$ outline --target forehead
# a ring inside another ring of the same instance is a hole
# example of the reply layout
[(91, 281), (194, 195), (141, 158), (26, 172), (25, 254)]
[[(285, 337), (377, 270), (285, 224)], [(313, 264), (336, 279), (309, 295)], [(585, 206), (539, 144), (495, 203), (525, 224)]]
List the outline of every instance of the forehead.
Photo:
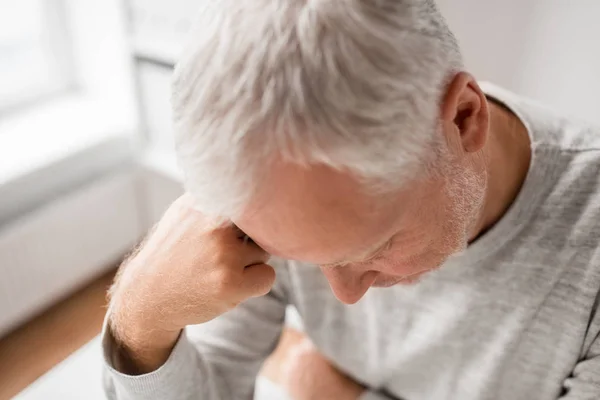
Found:
[(331, 263), (368, 250), (386, 240), (393, 234), (399, 220), (405, 213), (402, 197), (396, 194), (380, 195), (368, 191), (357, 179), (347, 172), (335, 170), (326, 166), (303, 167), (293, 164), (280, 163), (269, 175), (257, 189), (253, 198), (243, 215), (234, 222), (260, 245), (272, 254), (285, 258), (317, 263)]

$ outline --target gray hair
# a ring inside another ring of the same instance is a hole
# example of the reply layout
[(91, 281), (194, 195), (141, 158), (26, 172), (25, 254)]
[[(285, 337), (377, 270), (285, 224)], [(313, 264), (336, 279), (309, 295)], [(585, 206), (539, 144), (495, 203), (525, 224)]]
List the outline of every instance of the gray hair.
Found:
[(201, 13), (189, 47), (176, 67), (172, 96), (178, 160), (185, 174), (186, 188), (196, 199), (200, 210), (210, 215), (231, 218), (240, 212), (275, 158), (307, 165), (321, 163), (356, 174), (373, 188), (397, 188), (422, 170), (436, 152), (431, 149), (442, 139), (439, 133), (439, 109), (445, 86), (450, 78), (463, 67), (459, 46), (432, 0), (210, 0)]

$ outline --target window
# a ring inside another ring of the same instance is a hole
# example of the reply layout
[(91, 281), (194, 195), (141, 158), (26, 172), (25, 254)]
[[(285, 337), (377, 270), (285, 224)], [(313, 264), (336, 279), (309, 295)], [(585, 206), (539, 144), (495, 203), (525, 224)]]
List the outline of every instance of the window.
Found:
[(129, 0), (127, 4), (130, 16), (131, 29), (134, 50), (137, 56), (168, 65), (175, 63), (187, 40), (187, 35), (191, 28), (192, 22), (200, 6), (207, 2), (206, 0), (171, 0), (167, 1), (161, 0)]
[(133, 143), (139, 129), (131, 55), (127, 41), (123, 0), (0, 0), (0, 227), (20, 218), (53, 199), (75, 190), (99, 177), (132, 163)]
[(68, 89), (72, 83), (72, 78), (65, 19), (64, 5), (61, 0), (15, 0), (0, 2), (0, 114), (22, 105)]

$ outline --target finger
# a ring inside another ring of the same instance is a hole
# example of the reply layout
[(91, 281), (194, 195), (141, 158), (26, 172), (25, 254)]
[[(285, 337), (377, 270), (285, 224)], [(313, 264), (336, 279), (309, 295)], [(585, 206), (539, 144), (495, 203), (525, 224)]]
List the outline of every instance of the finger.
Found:
[(240, 228), (237, 225), (233, 224), (232, 227), (234, 230), (237, 238), (245, 243), (255, 243), (253, 239), (251, 238)]
[(242, 242), (246, 244), (253, 244), (259, 247), (251, 237), (246, 234), (243, 230), (233, 223), (229, 222), (229, 223), (223, 225), (218, 229), (218, 233), (229, 240), (233, 240), (235, 238), (237, 242)]
[(252, 240), (247, 237), (240, 229), (233, 225), (220, 229), (217, 235), (218, 239), (223, 245), (222, 249), (227, 256), (230, 265), (237, 265), (243, 268), (250, 265), (266, 263), (270, 257), (270, 254), (268, 253)]
[(268, 293), (275, 282), (276, 275), (274, 269), (270, 266), (263, 263), (246, 266), (243, 272), (242, 287), (242, 291), (246, 297), (259, 297)]

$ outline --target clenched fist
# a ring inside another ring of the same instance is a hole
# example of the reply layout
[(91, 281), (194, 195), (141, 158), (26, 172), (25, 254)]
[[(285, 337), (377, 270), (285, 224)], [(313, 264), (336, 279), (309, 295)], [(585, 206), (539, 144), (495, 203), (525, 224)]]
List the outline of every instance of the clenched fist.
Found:
[(265, 264), (270, 256), (252, 241), (244, 240), (243, 233), (231, 225), (225, 226), (215, 224), (193, 208), (192, 196), (184, 195), (173, 203), (137, 253), (121, 267), (111, 293), (109, 325), (115, 338), (126, 355), (129, 372), (145, 373), (156, 369), (166, 361), (182, 329), (187, 325), (204, 323), (224, 313), (250, 297), (260, 296), (268, 293), (275, 279), (275, 271)]
[(264, 376), (282, 387), (293, 400), (327, 400), (331, 399), (342, 400), (357, 400), (363, 393), (365, 388), (337, 369), (323, 356), (305, 335), (291, 328), (285, 328), (282, 334), (281, 339), (276, 349), (265, 364), (262, 372)]

